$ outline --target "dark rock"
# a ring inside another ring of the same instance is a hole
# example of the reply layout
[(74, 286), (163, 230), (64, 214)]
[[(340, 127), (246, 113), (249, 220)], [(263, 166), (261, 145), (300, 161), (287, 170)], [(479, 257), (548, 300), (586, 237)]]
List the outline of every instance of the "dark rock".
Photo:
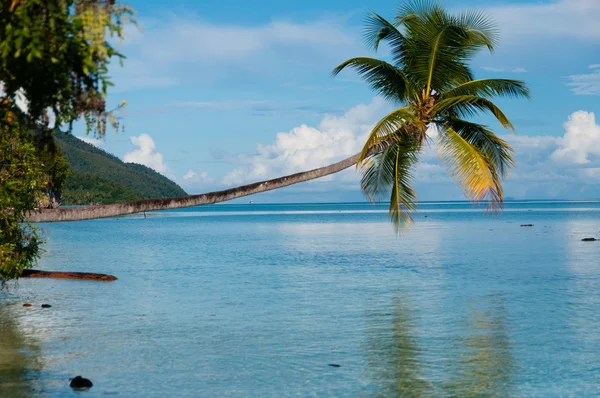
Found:
[(29, 303), (25, 303), (24, 305), (23, 303), (23, 307), (30, 307), (33, 305)]
[(531, 224), (522, 224), (519, 226), (524, 227), (532, 227), (535, 225)]
[(76, 377), (72, 379), (70, 383), (70, 387), (74, 389), (88, 389), (92, 387), (93, 383), (88, 379), (84, 378), (80, 376), (76, 376)]
[(335, 367), (338, 368), (342, 366), (338, 364), (329, 364), (327, 365), (331, 367)]
[(48, 304), (42, 304), (41, 307), (44, 308), (51, 308), (52, 306)]
[(597, 239), (592, 237), (590, 238), (585, 238), (581, 240), (584, 242), (593, 242), (597, 241)]

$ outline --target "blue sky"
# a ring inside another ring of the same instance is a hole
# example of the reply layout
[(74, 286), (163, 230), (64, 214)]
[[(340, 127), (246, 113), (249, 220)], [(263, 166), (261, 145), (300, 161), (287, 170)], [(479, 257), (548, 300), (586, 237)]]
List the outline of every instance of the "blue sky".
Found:
[[(349, 57), (373, 54), (361, 43), (362, 21), (370, 10), (391, 18), (401, 1), (305, 0), (301, 2), (220, 0), (174, 0), (168, 3), (150, 0), (128, 2), (136, 9), (141, 30), (130, 29), (120, 50), (128, 57), (122, 69), (116, 62), (111, 71), (116, 85), (108, 98), (113, 105), (125, 99), (129, 104), (124, 115), (125, 133), (109, 132), (99, 146), (127, 161), (143, 163), (172, 178), (192, 194), (214, 190), (325, 165), (358, 151), (370, 127), (391, 108), (349, 72), (332, 79), (329, 71)], [(600, 107), (600, 0), (519, 1), (449, 0), (441, 2), (451, 10), (470, 8), (484, 9), (498, 22), (503, 40), (494, 55), (482, 54), (472, 64), (478, 77), (503, 77), (527, 80), (534, 94), (531, 101), (499, 101), (518, 129), (517, 134), (506, 137), (515, 147), (518, 164), (506, 184), (506, 196), (518, 198), (550, 198), (583, 199), (600, 198), (600, 127), (594, 117)], [(356, 171), (349, 170), (333, 177), (258, 196), (256, 201), (362, 201)], [(421, 200), (452, 200), (464, 198), (430, 149), (424, 155), (415, 182)], [(81, 137), (83, 128), (73, 132)], [(494, 124), (500, 134), (508, 134)]]

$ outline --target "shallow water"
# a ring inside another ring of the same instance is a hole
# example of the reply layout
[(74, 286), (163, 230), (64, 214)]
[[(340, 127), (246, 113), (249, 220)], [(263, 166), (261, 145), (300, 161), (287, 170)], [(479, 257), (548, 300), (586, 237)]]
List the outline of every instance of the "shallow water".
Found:
[[(25, 280), (0, 295), (0, 396), (80, 396), (68, 388), (69, 378), (79, 375), (91, 378), (95, 386), (85, 396), (161, 397), (166, 396), (454, 396), (477, 395), (512, 396), (598, 396), (600, 392), (600, 242), (581, 242), (582, 237), (600, 236), (600, 202), (509, 202), (500, 217), (488, 216), (464, 203), (422, 204), (415, 226), (404, 236), (395, 237), (383, 207), (358, 204), (296, 205), (220, 205), (113, 219), (42, 225), (52, 239), (38, 269), (101, 272), (120, 277), (112, 283), (58, 280)], [(49, 303), (53, 308), (42, 310), (40, 304)]]

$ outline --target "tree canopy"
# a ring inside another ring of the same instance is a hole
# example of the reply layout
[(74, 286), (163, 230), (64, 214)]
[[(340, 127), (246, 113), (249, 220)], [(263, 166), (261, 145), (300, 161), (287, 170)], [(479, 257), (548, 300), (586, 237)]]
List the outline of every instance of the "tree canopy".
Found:
[(86, 122), (88, 132), (97, 135), (104, 135), (108, 126), (118, 127), (118, 120), (114, 112), (106, 109), (105, 96), (111, 84), (108, 73), (108, 65), (114, 58), (123, 59), (113, 43), (123, 37), (125, 24), (133, 20), (132, 9), (113, 0), (5, 0), (0, 7), (0, 112), (0, 281), (17, 277), (23, 269), (30, 267), (38, 257), (41, 240), (34, 227), (22, 223), (26, 213), (43, 204), (45, 194), (49, 187), (62, 185), (67, 175), (67, 167), (54, 142), (53, 134), (62, 126), (72, 128), (73, 121), (83, 118)]
[[(510, 120), (492, 100), (497, 97), (529, 98), (529, 89), (523, 81), (504, 79), (476, 79), (469, 63), (478, 52), (484, 49), (493, 52), (498, 42), (497, 30), (492, 20), (480, 11), (468, 11), (455, 15), (449, 13), (434, 0), (413, 0), (404, 4), (391, 22), (375, 13), (368, 16), (364, 35), (367, 46), (376, 52), (382, 43), (388, 44), (391, 51), (391, 62), (369, 57), (350, 58), (333, 70), (334, 76), (347, 68), (353, 68), (379, 94), (399, 107), (379, 122), (372, 131), (365, 144), (358, 163), (362, 173), (361, 187), (370, 200), (389, 199), (391, 220), (398, 229), (412, 222), (410, 214), (417, 206), (417, 195), (412, 186), (414, 170), (422, 150), (436, 136), (438, 152), (468, 197), (475, 202), (486, 200), (492, 210), (500, 209), (504, 200), (501, 182), (514, 162), (510, 145), (499, 137), (487, 126), (472, 122), (469, 118), (482, 113), (492, 114), (505, 129), (515, 130)], [(380, 151), (373, 153), (373, 147), (381, 147)]]

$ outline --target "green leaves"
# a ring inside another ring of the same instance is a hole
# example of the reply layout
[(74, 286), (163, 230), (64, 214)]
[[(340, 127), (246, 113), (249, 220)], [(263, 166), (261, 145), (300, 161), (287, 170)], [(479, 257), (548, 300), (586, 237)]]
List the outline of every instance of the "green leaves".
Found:
[(474, 80), (463, 83), (446, 91), (443, 95), (444, 98), (456, 97), (465, 95), (486, 97), (488, 98), (501, 97), (524, 98), (530, 99), (530, 92), (525, 82), (517, 80), (501, 79), (482, 79), (480, 80)]
[(513, 150), (508, 143), (497, 136), (486, 126), (457, 119), (451, 118), (445, 121), (448, 125), (470, 144), (479, 150), (486, 158), (492, 168), (497, 171), (500, 177), (505, 178), (509, 170), (515, 163), (513, 156)]
[(361, 187), (371, 202), (382, 199), (389, 194), (390, 201), (389, 214), (396, 231), (399, 232), (412, 223), (410, 212), (415, 211), (417, 206), (417, 197), (411, 186), (413, 175), (413, 168), (418, 159), (419, 146), (407, 138), (402, 138), (383, 151), (376, 154), (365, 160), (361, 166), (362, 171)]
[(87, 114), (92, 122), (87, 128), (98, 136), (105, 133), (105, 119), (104, 94), (101, 89), (110, 80), (106, 69), (112, 57), (118, 54), (106, 39), (109, 34), (122, 38), (124, 25), (132, 19), (132, 11), (129, 7), (116, 4), (111, 0), (21, 0), (13, 3), (3, 2), (0, 6), (0, 25), (5, 34), (0, 37), (0, 81), (5, 83), (4, 89), (8, 98), (12, 98), (18, 90), (23, 90), (29, 103), (27, 124), (42, 124), (48, 107), (54, 110), (57, 121), (68, 124)]
[(411, 187), (412, 170), (429, 128), (437, 128), (440, 132), (439, 150), (451, 173), (465, 189), (467, 196), (476, 202), (488, 198), (491, 208), (500, 208), (503, 196), (501, 182), (514, 162), (511, 147), (485, 126), (463, 120), (481, 113), (490, 113), (507, 129), (515, 129), (509, 119), (491, 99), (498, 97), (529, 98), (531, 93), (523, 81), (504, 79), (475, 79), (469, 63), (480, 50), (493, 51), (498, 42), (498, 31), (494, 22), (483, 12), (468, 11), (455, 15), (449, 13), (434, 0), (413, 0), (405, 2), (391, 22), (374, 13), (367, 17), (364, 39), (368, 47), (377, 51), (383, 42), (390, 46), (392, 63), (367, 57), (352, 58), (334, 69), (334, 76), (346, 68), (353, 68), (380, 95), (402, 106), (384, 117), (372, 130), (359, 157), (362, 174), (361, 188), (372, 201), (390, 193), (390, 215), (395, 226), (405, 225), (410, 218), (409, 212), (416, 208), (416, 196)]
[(491, 208), (496, 209), (500, 208), (502, 201), (502, 192), (498, 175), (492, 162), (476, 147), (470, 143), (453, 129), (450, 127), (439, 129), (440, 135), (438, 145), (438, 150), (442, 158), (448, 167), (451, 175), (457, 180), (464, 189), (467, 196), (475, 202), (479, 202), (486, 198), (490, 201), (488, 203)]
[(395, 110), (386, 116), (374, 127), (367, 140), (364, 146), (358, 161), (360, 163), (366, 158), (371, 148), (376, 147), (385, 141), (400, 141), (405, 133), (406, 127), (413, 121), (415, 117), (410, 107), (405, 107)]
[(369, 83), (372, 88), (385, 98), (395, 102), (402, 103), (414, 96), (415, 92), (411, 82), (407, 77), (403, 71), (384, 61), (373, 58), (365, 57), (356, 57), (348, 60), (336, 67), (332, 73), (335, 76), (346, 68), (350, 68), (355, 69), (364, 80)]
[(27, 130), (17, 123), (8, 121), (7, 113), (12, 112), (4, 103), (0, 108), (0, 286), (7, 280), (20, 276), (23, 270), (32, 266), (38, 258), (42, 241), (36, 228), (22, 223), (24, 215), (35, 208), (37, 202), (43, 195), (45, 187), (43, 181), (42, 165), (37, 156), (36, 149)]
[(455, 116), (466, 117), (473, 116), (481, 112), (487, 112), (492, 114), (501, 124), (505, 128), (514, 130), (514, 127), (506, 115), (491, 101), (485, 98), (474, 95), (461, 95), (442, 99), (433, 107), (432, 112), (433, 115), (450, 116), (450, 117)]
[(428, 96), (432, 89), (439, 93), (447, 90), (450, 86), (473, 79), (468, 62), (480, 49), (487, 48), (491, 51), (496, 43), (496, 34), (492, 22), (481, 13), (468, 11), (458, 16), (449, 15), (436, 1), (409, 1), (405, 6), (401, 8), (400, 13), (396, 18), (396, 24), (403, 28), (406, 37), (404, 45), (403, 65), (409, 70), (414, 80), (426, 89)]
[[(17, 277), (37, 259), (42, 242), (35, 228), (23, 223), (25, 214), (46, 201), (44, 194), (49, 186), (57, 188), (64, 180), (65, 172), (55, 152), (45, 152), (53, 143), (53, 131), (48, 126), (48, 109), (52, 110), (56, 119), (56, 126), (71, 124), (80, 117), (87, 121), (88, 131), (104, 136), (107, 125), (118, 126), (118, 118), (105, 108), (106, 89), (109, 85), (108, 66), (112, 58), (119, 55), (107, 40), (107, 36), (123, 37), (123, 26), (132, 19), (132, 9), (118, 4), (112, 0), (11, 0), (0, 2), (0, 81), (4, 84), (0, 100), (0, 281)], [(24, 96), (28, 105), (27, 113), (20, 111), (16, 105), (17, 94)]]

